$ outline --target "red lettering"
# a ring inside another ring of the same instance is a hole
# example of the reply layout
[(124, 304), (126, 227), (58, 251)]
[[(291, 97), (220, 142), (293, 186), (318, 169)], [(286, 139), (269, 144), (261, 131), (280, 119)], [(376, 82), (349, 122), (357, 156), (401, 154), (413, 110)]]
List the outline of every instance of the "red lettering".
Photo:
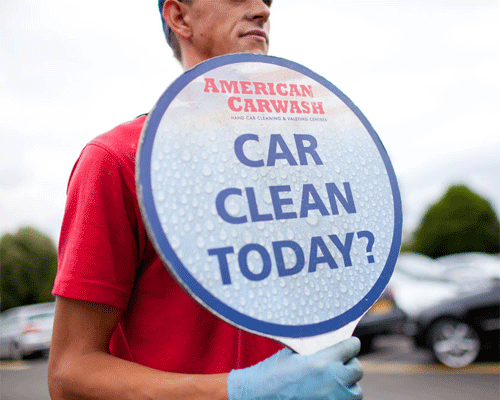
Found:
[(302, 96), (305, 97), (309, 96), (310, 97), (314, 97), (313, 95), (312, 86), (310, 85), (300, 85), (300, 87), (302, 91)]
[(323, 106), (322, 102), (317, 102), (319, 103), (313, 102), (311, 104), (313, 109), (313, 113), (316, 114), (325, 114), (324, 109), (323, 111)]
[(232, 81), (228, 82), (224, 80), (221, 80), (219, 81), (221, 85), (222, 93), (227, 93), (227, 92), (236, 94), (240, 94), (238, 87), (238, 82), (236, 81)]
[[(314, 97), (313, 91), (311, 85), (303, 85), (280, 83), (277, 84), (271, 83), (243, 81), (235, 81), (219, 80), (220, 89), (217, 85), (215, 78), (204, 78), (205, 82), (204, 93), (216, 93), (245, 94), (249, 95), (253, 94), (257, 95), (274, 96), (272, 95), (303, 97)], [(316, 103), (316, 107), (317, 113), (323, 113), (321, 103)], [(254, 91), (251, 89), (253, 85)]]
[(283, 96), (287, 96), (288, 94), (288, 92), (282, 90), (282, 88), (286, 88), (286, 84), (280, 83), (276, 85), (276, 91), (277, 91), (279, 95)]
[(262, 112), (266, 112), (270, 113), (272, 112), (269, 101), (264, 99), (258, 99), (256, 100), (258, 107), (258, 111), (262, 113)]
[(255, 94), (257, 95), (261, 95), (261, 94), (265, 95), (269, 95), (269, 93), (267, 91), (265, 83), (259, 82), (254, 82)]
[(291, 105), (290, 109), (290, 113), (302, 113), (301, 109), (299, 108), (298, 101), (290, 101), (290, 105)]
[[(213, 93), (220, 93), (220, 92), (216, 85), (215, 80), (214, 78), (205, 78), (205, 82), (206, 82), (204, 90), (204, 92), (208, 93), (212, 92)], [(212, 91), (209, 90), (212, 89)]]
[(276, 95), (276, 92), (274, 90), (274, 83), (268, 83), (268, 86), (270, 90), (269, 94), (272, 95)]
[(305, 101), (302, 101), (301, 104), (302, 108), (302, 112), (306, 114), (309, 114), (311, 110), (310, 109), (309, 102)]
[(247, 88), (253, 83), (245, 81), (240, 81), (241, 86), (242, 90), (242, 94), (253, 94), (253, 92)]
[(277, 100), (270, 100), (270, 102), (277, 113), (282, 113), (280, 112), (286, 113), (288, 108), (288, 101)]
[(240, 104), (239, 107), (237, 107), (235, 106), (235, 102), (241, 102), (241, 98), (232, 96), (228, 100), (228, 104), (230, 109), (235, 112), (240, 112), (243, 108)]
[(300, 91), (299, 93), (298, 86), (295, 84), (291, 84), (290, 87), (290, 91), (289, 95), (292, 96), (301, 96)]
[(253, 99), (247, 99), (249, 98), (245, 99), (244, 98), (245, 104), (244, 112), (257, 112), (257, 110), (254, 105), (253, 103)]

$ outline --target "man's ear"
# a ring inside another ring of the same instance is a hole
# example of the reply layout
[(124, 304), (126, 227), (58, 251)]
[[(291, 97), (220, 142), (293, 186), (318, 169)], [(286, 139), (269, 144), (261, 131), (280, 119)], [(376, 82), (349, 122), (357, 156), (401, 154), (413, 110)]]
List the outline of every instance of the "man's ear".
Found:
[(189, 13), (189, 7), (186, 5), (176, 0), (167, 0), (164, 4), (162, 12), (163, 17), (170, 28), (174, 33), (186, 39), (190, 38), (192, 34), (191, 24), (190, 23), (191, 21)]

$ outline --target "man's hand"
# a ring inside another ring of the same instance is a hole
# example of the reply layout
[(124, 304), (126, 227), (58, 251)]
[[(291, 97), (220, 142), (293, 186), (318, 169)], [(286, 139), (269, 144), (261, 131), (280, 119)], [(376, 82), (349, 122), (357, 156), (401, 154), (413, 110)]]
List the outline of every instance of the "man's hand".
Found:
[(358, 360), (354, 358), (360, 350), (360, 341), (356, 338), (351, 338), (336, 345), (311, 355), (305, 356), (293, 353), (290, 349), (283, 349), (271, 357), (254, 366), (244, 369), (230, 371), (228, 382), (228, 392), (230, 400), (321, 400), (325, 399), (334, 400), (362, 400), (362, 392), (358, 382), (362, 376), (362, 369)]

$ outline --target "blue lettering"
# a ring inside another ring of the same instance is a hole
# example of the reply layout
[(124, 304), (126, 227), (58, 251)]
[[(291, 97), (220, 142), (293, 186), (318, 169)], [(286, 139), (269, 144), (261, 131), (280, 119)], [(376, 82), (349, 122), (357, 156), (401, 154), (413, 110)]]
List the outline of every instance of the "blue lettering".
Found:
[[(354, 233), (347, 233), (346, 236), (345, 244), (343, 244), (340, 240), (337, 235), (328, 235), (331, 240), (339, 250), (341, 253), (344, 260), (344, 263), (346, 267), (348, 267), (352, 266), (352, 262), (350, 257), (350, 253), (354, 236)], [(358, 236), (359, 238), (359, 233)]]
[(264, 160), (258, 160), (256, 161), (248, 159), (245, 155), (243, 151), (243, 146), (246, 141), (251, 140), (259, 142), (259, 138), (257, 134), (244, 134), (238, 137), (235, 141), (234, 146), (235, 154), (240, 162), (245, 165), (251, 167), (259, 167), (264, 166)]
[[(272, 269), (272, 263), (271, 256), (267, 249), (263, 246), (258, 244), (247, 244), (241, 248), (237, 256), (240, 271), (245, 278), (252, 281), (262, 281), (270, 276)], [(274, 254), (278, 276), (282, 278), (295, 275), (301, 272), (305, 266), (305, 255), (304, 251), (298, 243), (288, 240), (272, 242), (272, 250)], [(318, 264), (327, 263), (331, 270), (340, 268), (331, 253), (322, 237), (311, 237), (308, 270), (309, 273), (316, 273)], [(228, 258), (228, 254), (235, 254), (234, 247), (224, 247), (207, 250), (210, 256), (216, 256), (218, 260), (223, 285), (228, 285), (232, 284), (230, 273)], [(355, 234), (353, 231), (346, 234), (345, 242), (342, 242), (337, 235), (328, 235), (329, 238), (342, 254), (345, 267), (352, 267), (352, 262), (350, 254)], [(262, 270), (255, 272), (250, 269), (248, 260), (249, 254), (254, 251), (257, 252), (262, 262)], [(359, 241), (364, 241), (364, 237), (368, 239), (368, 243), (366, 247), (366, 252), (371, 254), (375, 240), (374, 235), (368, 231), (361, 231), (356, 233)], [(295, 264), (287, 267), (283, 253), (285, 248), (292, 250), (295, 255)], [(367, 254), (368, 263), (375, 263), (373, 255)]]
[(233, 254), (234, 252), (233, 247), (226, 247), (224, 248), (211, 249), (207, 251), (209, 255), (216, 255), (218, 258), (222, 281), (224, 286), (225, 285), (231, 284), (231, 280), (230, 276), (228, 263), (227, 258), (227, 254)]
[(225, 200), (231, 195), (237, 195), (241, 196), (243, 192), (239, 189), (235, 188), (230, 188), (222, 190), (217, 196), (216, 199), (216, 208), (220, 217), (225, 221), (229, 223), (236, 224), (241, 224), (247, 222), (247, 216), (235, 217), (231, 216), (225, 209)]
[[(238, 255), (238, 260), (240, 269), (243, 275), (248, 279), (252, 281), (261, 281), (265, 279), (270, 275), (271, 271), (271, 259), (269, 254), (266, 249), (262, 246), (257, 244), (246, 244), (240, 251)], [(260, 255), (262, 259), (263, 263), (263, 267), (260, 273), (256, 274), (251, 271), (248, 266), (248, 253), (251, 251), (257, 251)]]
[[(317, 142), (316, 138), (311, 135), (301, 134), (294, 134), (295, 141), (299, 158), (300, 165), (308, 165), (307, 162), (306, 153), (309, 153), (317, 165), (323, 165), (323, 163), (316, 151), (317, 146)], [(306, 147), (304, 144), (304, 140), (309, 142), (309, 146)]]
[(356, 213), (356, 210), (349, 182), (344, 182), (343, 184), (346, 195), (345, 198), (343, 195), (335, 184), (336, 183), (326, 183), (326, 187), (332, 211), (332, 215), (338, 215), (339, 213), (336, 198), (339, 200), (349, 214)]
[(248, 201), (249, 208), (252, 222), (261, 221), (266, 221), (273, 220), (273, 218), (272, 214), (259, 214), (258, 208), (256, 200), (255, 193), (253, 188), (245, 188), (246, 192)]
[[(311, 242), (310, 256), (309, 263), (309, 272), (315, 272), (317, 264), (327, 263), (331, 269), (335, 269), (339, 267), (334, 260), (332, 256), (325, 243), (321, 237), (312, 237)], [(318, 256), (318, 247), (321, 250), (322, 256)]]
[(297, 218), (297, 213), (293, 212), (289, 212), (287, 213), (283, 212), (282, 207), (285, 205), (292, 205), (294, 201), (290, 198), (280, 198), (279, 192), (289, 192), (292, 190), (288, 184), (283, 186), (269, 186), (273, 207), (275, 212), (275, 216), (277, 220), (286, 219), (292, 219)]
[[(301, 203), (300, 218), (307, 218), (309, 210), (313, 210), (316, 209), (320, 211), (321, 215), (325, 216), (329, 214), (327, 209), (316, 190), (312, 184), (305, 184), (303, 187), (302, 198)], [(312, 195), (314, 203), (309, 203), (309, 198)]]
[[(268, 158), (267, 162), (267, 166), (275, 166), (276, 159), (283, 159), (287, 160), (289, 165), (298, 165), (292, 154), (281, 135), (275, 134), (271, 134), (270, 139)], [(282, 151), (281, 153), (277, 151), (278, 144)]]
[[(375, 239), (375, 238), (372, 232), (368, 231), (361, 231), (357, 233), (358, 240), (364, 237), (368, 239), (368, 243), (366, 247), (366, 253), (371, 253), (372, 252)], [(374, 263), (375, 261), (374, 257), (372, 254), (368, 254), (367, 257), (369, 263)]]
[[(235, 154), (239, 161), (243, 164), (250, 167), (275, 166), (276, 160), (281, 159), (286, 160), (290, 166), (297, 166), (298, 164), (291, 151), (281, 134), (271, 134), (269, 144), (267, 156), (267, 163), (265, 164), (263, 159), (255, 160), (251, 160), (245, 155), (244, 146), (247, 141), (254, 141), (259, 142), (259, 135), (248, 133), (238, 136), (234, 143), (234, 148)], [(308, 165), (308, 154), (316, 165), (324, 165), (317, 151), (318, 144), (315, 136), (304, 134), (294, 134), (294, 138), (300, 165)], [(255, 119), (255, 117), (251, 116), (246, 118)]]
[[(300, 272), (303, 268), (305, 264), (305, 260), (304, 253), (302, 249), (298, 243), (291, 241), (280, 241), (272, 243), (277, 266), (278, 274), (281, 277), (294, 275)], [(296, 256), (296, 264), (291, 268), (286, 268), (282, 251), (284, 247), (292, 249)]]

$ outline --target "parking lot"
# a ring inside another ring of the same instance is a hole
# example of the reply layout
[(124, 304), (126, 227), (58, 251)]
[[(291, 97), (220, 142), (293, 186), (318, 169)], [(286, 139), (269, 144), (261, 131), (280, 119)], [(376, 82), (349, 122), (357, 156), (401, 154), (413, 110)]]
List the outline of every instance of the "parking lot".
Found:
[[(360, 323), (354, 334), (362, 339), (364, 351), (359, 357), (364, 369), (364, 377), (361, 383), (365, 394), (365, 399), (372, 400), (487, 400), (500, 398), (500, 366), (497, 349), (493, 344), (498, 344), (498, 285), (496, 260), (492, 272), (472, 273), (468, 267), (452, 265), (453, 271), (437, 269), (435, 262), (419, 257), (405, 255), (400, 257), (400, 266), (389, 287)], [(15, 356), (6, 345), (0, 367), (2, 377), (1, 400), (49, 399), (47, 384), (47, 357), (32, 357), (19, 361), (7, 361), (8, 356)], [(452, 357), (453, 363), (462, 362), (464, 368), (451, 368), (445, 365), (447, 358), (438, 363), (434, 360), (431, 349), (443, 348), (442, 354)], [(40, 326), (35, 329), (36, 320), (29, 320), (29, 335), (49, 335)], [(437, 336), (436, 325), (429, 322), (442, 320), (447, 317), (447, 323)], [(436, 337), (435, 347), (422, 345)], [(405, 269), (403, 261), (408, 262), (410, 266)]]
[(475, 363), (462, 369), (452, 369), (434, 362), (430, 353), (424, 350), (415, 348), (410, 340), (403, 336), (388, 336), (376, 338), (373, 352), (359, 356), (365, 373), (362, 382), (365, 400), (489, 400), (498, 399), (500, 395), (500, 362), (491, 360), (485, 360), (479, 363)]
[[(361, 382), (366, 400), (497, 400), (500, 395), (500, 363), (492, 361), (476, 363), (463, 369), (451, 369), (433, 362), (428, 352), (415, 349), (411, 342), (405, 336), (386, 336), (375, 339), (373, 351), (359, 357), (364, 369), (365, 374)], [(34, 358), (16, 362), (0, 361), (2, 380), (2, 400), (45, 400), (49, 398), (46, 381), (47, 369), (47, 358)]]

